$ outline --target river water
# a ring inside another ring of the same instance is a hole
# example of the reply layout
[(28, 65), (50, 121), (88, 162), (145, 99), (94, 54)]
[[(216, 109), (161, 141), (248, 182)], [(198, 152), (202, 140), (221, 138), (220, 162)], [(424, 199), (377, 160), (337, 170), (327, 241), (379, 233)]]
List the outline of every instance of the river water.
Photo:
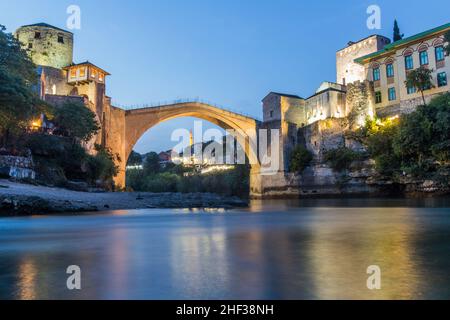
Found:
[[(413, 299), (450, 299), (450, 201), (445, 199), (424, 201), (349, 199), (345, 200), (326, 200), (253, 202), (251, 208), (227, 211), (219, 210), (150, 210), (120, 211), (89, 215), (12, 218), (0, 218), (0, 298), (5, 299)], [(71, 264), (81, 267), (81, 290), (68, 291), (66, 270)], [(378, 266), (381, 271), (381, 290), (367, 289), (368, 266)]]

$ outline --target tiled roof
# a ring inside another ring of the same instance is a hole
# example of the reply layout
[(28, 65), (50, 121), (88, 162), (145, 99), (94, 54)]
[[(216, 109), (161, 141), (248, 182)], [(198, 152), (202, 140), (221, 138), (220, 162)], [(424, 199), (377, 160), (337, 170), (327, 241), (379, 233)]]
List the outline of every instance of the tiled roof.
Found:
[(448, 23), (443, 25), (423, 32), (415, 35), (392, 43), (385, 46), (383, 49), (371, 54), (355, 59), (355, 62), (362, 64), (367, 60), (378, 56), (388, 52), (396, 49), (401, 46), (420, 39), (446, 30), (450, 30), (450, 23)]

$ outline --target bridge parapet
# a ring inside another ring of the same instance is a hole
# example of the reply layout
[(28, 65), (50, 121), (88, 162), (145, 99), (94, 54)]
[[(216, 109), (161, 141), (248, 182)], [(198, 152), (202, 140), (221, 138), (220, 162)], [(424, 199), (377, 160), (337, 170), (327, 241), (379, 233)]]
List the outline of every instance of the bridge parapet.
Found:
[(114, 107), (120, 108), (126, 111), (133, 111), (145, 109), (157, 108), (173, 106), (178, 106), (184, 104), (197, 103), (209, 106), (215, 107), (229, 113), (258, 121), (258, 122), (262, 122), (262, 119), (253, 115), (251, 115), (245, 112), (231, 108), (206, 100), (198, 98), (187, 98), (183, 99), (177, 99), (172, 101), (168, 101), (153, 103), (138, 105), (133, 105), (129, 106), (123, 105), (117, 103), (113, 103)]

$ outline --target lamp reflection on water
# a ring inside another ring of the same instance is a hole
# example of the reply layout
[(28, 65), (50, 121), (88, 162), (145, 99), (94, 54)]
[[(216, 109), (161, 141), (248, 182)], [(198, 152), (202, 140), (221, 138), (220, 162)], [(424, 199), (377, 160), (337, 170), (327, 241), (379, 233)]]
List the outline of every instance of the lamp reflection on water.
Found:
[(36, 266), (33, 259), (28, 257), (24, 257), (26, 258), (19, 264), (18, 281), (17, 285), (18, 287), (17, 294), (20, 300), (31, 300), (36, 299), (36, 281), (37, 271)]

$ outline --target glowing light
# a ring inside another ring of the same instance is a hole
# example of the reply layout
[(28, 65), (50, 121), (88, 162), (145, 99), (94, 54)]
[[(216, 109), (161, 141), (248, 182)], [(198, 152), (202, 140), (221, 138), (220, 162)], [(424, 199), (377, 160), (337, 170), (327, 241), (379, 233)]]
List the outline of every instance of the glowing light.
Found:
[(390, 121), (393, 121), (399, 119), (399, 115), (394, 115), (396, 116), (393, 116), (387, 119)]

